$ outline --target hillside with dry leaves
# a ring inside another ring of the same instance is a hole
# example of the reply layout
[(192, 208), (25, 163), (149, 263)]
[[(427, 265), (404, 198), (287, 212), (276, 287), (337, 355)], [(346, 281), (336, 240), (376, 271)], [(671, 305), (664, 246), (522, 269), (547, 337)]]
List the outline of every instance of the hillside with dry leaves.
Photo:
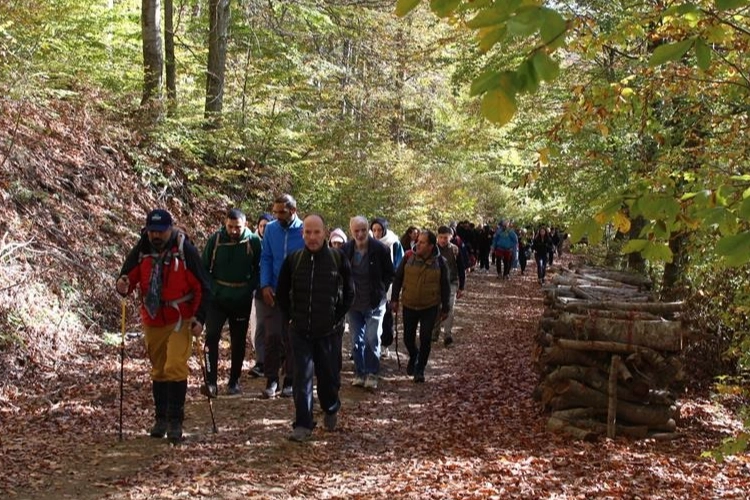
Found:
[[(750, 464), (746, 456), (729, 457), (723, 464), (699, 456), (741, 425), (722, 401), (688, 391), (681, 395), (680, 438), (669, 441), (614, 439), (590, 443), (576, 442), (544, 431), (545, 417), (531, 395), (537, 379), (531, 364), (533, 340), (542, 310), (542, 291), (532, 275), (515, 275), (508, 283), (477, 272), (468, 276), (467, 293), (458, 303), (454, 346), (447, 348), (435, 343), (425, 384), (415, 384), (405, 373), (403, 344), (399, 347), (401, 368), (395, 355), (384, 361), (382, 385), (375, 393), (351, 387), (352, 363), (346, 360), (339, 427), (332, 433), (316, 427), (313, 441), (301, 444), (287, 441), (294, 409), (290, 399), (263, 400), (258, 397), (264, 381), (242, 377), (243, 395), (221, 396), (213, 403), (219, 433), (213, 434), (206, 400), (198, 393), (200, 371), (195, 356), (192, 360), (185, 444), (175, 447), (146, 435), (152, 417), (147, 362), (140, 338), (128, 341), (125, 368), (124, 441), (118, 442), (118, 348), (93, 343), (35, 387), (17, 387), (3, 413), (2, 454), (0, 465), (6, 476), (1, 486), (3, 498), (101, 498), (124, 499), (175, 498), (483, 499), (530, 498), (744, 498), (750, 483)], [(220, 380), (226, 380), (226, 360), (220, 366)]]

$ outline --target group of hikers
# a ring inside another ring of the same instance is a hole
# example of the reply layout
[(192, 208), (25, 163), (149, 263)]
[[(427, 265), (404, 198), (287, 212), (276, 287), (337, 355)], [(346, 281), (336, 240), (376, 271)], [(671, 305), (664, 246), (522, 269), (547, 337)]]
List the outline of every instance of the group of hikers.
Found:
[(347, 329), (352, 341), (346, 348), (354, 364), (353, 386), (373, 390), (378, 388), (381, 358), (393, 339), (394, 327), (400, 313), (404, 344), (408, 352), (407, 374), (417, 383), (423, 383), (432, 345), (442, 335), (445, 347), (452, 345), (454, 301), (465, 291), (466, 274), (478, 264), (487, 273), (491, 256), (496, 261), (498, 277), (507, 277), (516, 260), (524, 273), (529, 250), (534, 252), (542, 283), (545, 269), (557, 244), (546, 229), (539, 229), (532, 237), (503, 220), (491, 233), (486, 225), (476, 232), (469, 222), (440, 226), (436, 232), (410, 227), (399, 239), (383, 217), (352, 216), (347, 233), (338, 227), (330, 232), (322, 215), (312, 213), (300, 218), (294, 197), (285, 193), (274, 200), (271, 213), (259, 216), (252, 231), (244, 213), (237, 209), (228, 210), (221, 228), (209, 237), (201, 253), (175, 225), (170, 213), (162, 208), (149, 211), (140, 241), (129, 251), (116, 282), (116, 291), (124, 297), (137, 289), (141, 298), (140, 313), (150, 362), (155, 419), (149, 435), (176, 443), (182, 441), (188, 367), (193, 341), (205, 331), (206, 367), (202, 392), (210, 398), (218, 396), (218, 361), (221, 332), (228, 323), (231, 356), (226, 393), (238, 395), (250, 321), (254, 309), (256, 327), (251, 337), (256, 359), (249, 376), (267, 379), (261, 398), (292, 397), (296, 411), (289, 440), (308, 441), (316, 425), (313, 415), (313, 383), (315, 379), (325, 430), (335, 430), (340, 403), (343, 337)]

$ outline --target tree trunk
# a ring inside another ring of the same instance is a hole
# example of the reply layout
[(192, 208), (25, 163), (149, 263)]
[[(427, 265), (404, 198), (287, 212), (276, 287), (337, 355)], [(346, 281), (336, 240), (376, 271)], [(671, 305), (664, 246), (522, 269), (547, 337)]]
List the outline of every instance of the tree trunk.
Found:
[(684, 268), (688, 257), (686, 249), (688, 241), (688, 235), (684, 232), (673, 234), (669, 241), (669, 247), (673, 254), (672, 262), (666, 263), (663, 274), (662, 291), (661, 295), (663, 300), (675, 300), (681, 298), (685, 295), (680, 286), (684, 273)]
[[(640, 274), (646, 274), (646, 262), (640, 252), (633, 252), (628, 254), (628, 268)], [(628, 235), (629, 239), (636, 239), (640, 238), (640, 233), (645, 226), (646, 222), (640, 215), (631, 221), (631, 227)]]
[(160, 0), (142, 0), (141, 22), (143, 45), (144, 81), (143, 93), (141, 105), (144, 105), (153, 99), (159, 99), (161, 95), (163, 69), (163, 61), (162, 46), (160, 26)]
[(227, 37), (230, 15), (230, 0), (210, 0), (209, 9), (209, 25), (208, 56), (206, 90), (205, 116), (214, 126), (218, 126), (223, 104), (223, 100), (227, 47)]
[(165, 53), (165, 67), (167, 95), (168, 100), (174, 102), (176, 99), (176, 68), (174, 36), (173, 13), (173, 0), (164, 0), (165, 10), (165, 27), (164, 31)]
[(622, 310), (627, 311), (643, 311), (663, 316), (672, 314), (684, 310), (684, 302), (671, 302), (667, 303), (657, 302), (639, 302), (609, 301), (605, 302), (593, 301), (588, 301), (567, 297), (558, 297), (558, 301), (566, 310), (568, 306), (581, 306), (590, 309)]

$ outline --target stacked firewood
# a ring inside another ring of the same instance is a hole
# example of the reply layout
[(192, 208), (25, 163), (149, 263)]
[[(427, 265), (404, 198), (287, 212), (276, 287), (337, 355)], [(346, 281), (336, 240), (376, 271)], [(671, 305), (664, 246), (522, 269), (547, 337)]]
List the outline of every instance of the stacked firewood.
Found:
[(534, 395), (551, 414), (547, 429), (566, 433), (579, 439), (591, 440), (601, 435), (641, 438), (650, 437), (665, 439), (676, 437), (676, 421), (679, 412), (674, 391), (684, 377), (679, 354), (685, 340), (685, 331), (679, 319), (682, 303), (662, 303), (655, 300), (650, 281), (635, 274), (593, 267), (580, 266), (572, 269), (559, 269), (550, 286), (544, 287), (546, 311), (541, 319), (534, 360), (542, 379)]

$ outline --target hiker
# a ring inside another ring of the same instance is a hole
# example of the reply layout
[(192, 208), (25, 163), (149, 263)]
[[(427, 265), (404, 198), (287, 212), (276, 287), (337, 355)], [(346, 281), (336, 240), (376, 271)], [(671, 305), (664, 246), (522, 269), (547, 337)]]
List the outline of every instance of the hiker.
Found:
[[(370, 221), (370, 229), (374, 238), (377, 239), (387, 247), (390, 251), (391, 260), (395, 271), (403, 258), (404, 250), (397, 235), (393, 231), (389, 229), (387, 219), (380, 217), (376, 217)], [(389, 353), (388, 348), (392, 345), (394, 338), (394, 315), (390, 300), (393, 288), (389, 286), (386, 296), (386, 308), (382, 324), (380, 336), (381, 340), (381, 358), (387, 358)]]
[(489, 224), (485, 224), (478, 234), (478, 250), (479, 256), (480, 272), (489, 273), (490, 267), (490, 256), (492, 243), (494, 235), (492, 228)]
[(362, 216), (354, 216), (350, 221), (350, 233), (352, 238), (342, 249), (350, 265), (355, 286), (355, 297), (347, 316), (352, 342), (352, 352), (354, 363), (354, 377), (351, 385), (373, 390), (378, 388), (378, 375), (380, 368), (381, 330), (386, 307), (386, 294), (393, 280), (394, 270), (389, 249), (373, 237), (368, 235), (369, 228), (367, 219)]
[(547, 232), (546, 228), (542, 225), (539, 229), (531, 244), (531, 247), (534, 253), (537, 269), (538, 282), (541, 284), (545, 284), (547, 261), (553, 245), (552, 241)]
[(227, 394), (234, 395), (241, 393), (239, 382), (246, 351), (247, 334), (253, 302), (253, 295), (259, 283), (259, 267), (261, 248), (260, 238), (247, 228), (245, 214), (238, 209), (232, 209), (227, 212), (222, 228), (209, 237), (202, 253), (202, 262), (212, 280), (211, 285), (211, 299), (206, 316), (206, 345), (208, 352), (207, 378), (204, 393), (212, 397), (217, 396), (217, 376), (219, 349), (221, 333), (226, 322), (229, 326), (231, 357), (230, 372), (227, 387)]
[(405, 232), (400, 238), (400, 242), (404, 251), (412, 250), (415, 248), (418, 237), (420, 230), (414, 226), (409, 226)]
[(519, 262), (522, 275), (525, 274), (525, 270), (527, 266), (527, 262), (531, 255), (531, 243), (529, 239), (527, 230), (523, 227), (519, 229), (518, 236), (518, 250)]
[(449, 273), (450, 294), (449, 303), (450, 310), (446, 318), (440, 322), (436, 322), (432, 334), (432, 341), (436, 343), (439, 339), (442, 326), (444, 346), (448, 347), (453, 343), (452, 332), (455, 304), (456, 300), (462, 296), (465, 288), (466, 272), (464, 260), (461, 255), (458, 247), (454, 244), (450, 242), (453, 232), (449, 226), (441, 226), (438, 228), (437, 241), (437, 248), (440, 254), (445, 260)]
[(554, 261), (555, 254), (561, 242), (560, 236), (556, 227), (552, 227), (550, 230), (548, 227), (547, 232), (551, 242), (551, 246), (548, 254), (549, 258), (548, 262), (548, 266), (552, 266)]
[(321, 216), (312, 214), (305, 217), (303, 225), (304, 248), (291, 253), (284, 261), (280, 269), (276, 291), (278, 306), (290, 320), (289, 335), (294, 363), (293, 389), (295, 410), (295, 418), (290, 440), (301, 442), (309, 439), (316, 424), (313, 419), (313, 374), (316, 378), (318, 400), (324, 415), (324, 427), (329, 431), (334, 431), (341, 403), (339, 399), (342, 339), (345, 314), (354, 299), (354, 286), (348, 262), (340, 250), (327, 247), (325, 225)]
[[(287, 255), (303, 247), (302, 222), (298, 216), (296, 200), (290, 194), (283, 194), (274, 200), (272, 212), (276, 219), (266, 225), (262, 246), (260, 267), (261, 271), (261, 288), (266, 314), (264, 319), (265, 331), (264, 342), (265, 348), (264, 371), (267, 385), (260, 395), (267, 399), (276, 397), (280, 392), (283, 397), (291, 397), (293, 393), (292, 380), (293, 365), (288, 344), (288, 319), (276, 303), (275, 292), (280, 269)], [(284, 372), (283, 386), (279, 391), (279, 372), (283, 364)]]
[[(250, 370), (249, 375), (253, 378), (264, 377), (264, 364), (265, 346), (264, 337), (265, 333), (264, 320), (266, 312), (262, 294), (260, 287), (260, 280), (258, 280), (258, 286), (254, 293), (255, 327), (251, 340), (255, 354), (255, 364)], [(262, 213), (257, 220), (255, 233), (262, 243), (265, 232), (266, 225), (273, 220), (273, 216), (268, 213)]]
[(347, 242), (347, 238), (345, 233), (341, 228), (336, 228), (331, 232), (329, 240), (329, 247), (334, 248), (341, 249), (346, 242)]
[(174, 228), (171, 213), (162, 209), (155, 209), (148, 213), (139, 243), (131, 249), (123, 265), (116, 283), (116, 291), (125, 297), (138, 287), (141, 297), (140, 309), (146, 347), (151, 364), (152, 391), (155, 408), (155, 422), (150, 431), (151, 436), (157, 438), (167, 437), (172, 444), (182, 441), (182, 427), (189, 369), (188, 360), (191, 354), (192, 336), (198, 337), (202, 333), (210, 290), (209, 279), (201, 263), (198, 251), (183, 234)]
[[(424, 371), (428, 361), (431, 347), (432, 333), (435, 322), (445, 320), (449, 312), (450, 293), (449, 272), (445, 261), (439, 254), (436, 247), (437, 241), (435, 234), (428, 229), (419, 234), (416, 250), (407, 252), (396, 273), (393, 289), (392, 302), (395, 311), (399, 305), (399, 299), (403, 302), (402, 312), (404, 333), (404, 343), (409, 354), (409, 360), (407, 366), (407, 374), (414, 377), (414, 383), (421, 383), (425, 381)], [(419, 325), (420, 345), (416, 348), (416, 334)]]
[(499, 224), (493, 238), (492, 247), (493, 253), (496, 257), (497, 275), (498, 279), (509, 279), (510, 270), (512, 262), (514, 249), (517, 249), (518, 243), (517, 235), (513, 230), (509, 228), (507, 221), (503, 220)]

